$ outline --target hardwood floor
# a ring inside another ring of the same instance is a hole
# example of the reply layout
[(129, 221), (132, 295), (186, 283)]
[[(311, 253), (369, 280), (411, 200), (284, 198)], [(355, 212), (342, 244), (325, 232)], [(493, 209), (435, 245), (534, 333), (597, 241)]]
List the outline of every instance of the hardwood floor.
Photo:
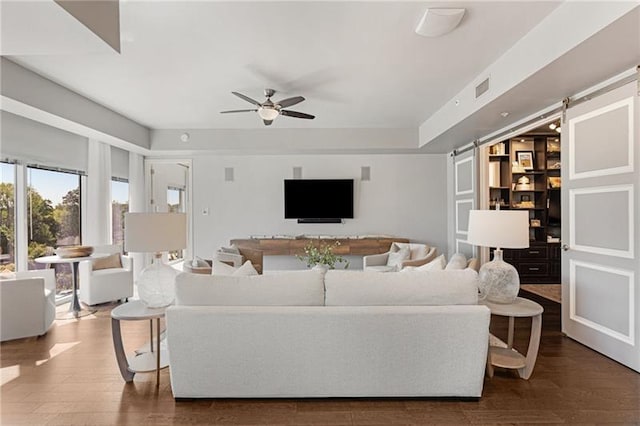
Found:
[[(497, 369), (493, 379), (485, 379), (483, 397), (479, 400), (431, 399), (228, 400), (175, 401), (171, 393), (168, 368), (162, 371), (160, 389), (156, 390), (154, 373), (137, 374), (133, 383), (125, 384), (118, 371), (111, 341), (109, 307), (104, 307), (95, 315), (76, 321), (58, 321), (46, 336), (6, 342), (0, 345), (1, 356), (0, 421), (1, 425), (24, 424), (69, 425), (164, 424), (234, 424), (397, 425), (446, 423), (451, 424), (524, 424), (538, 423), (565, 424), (640, 424), (640, 375), (560, 334), (560, 305), (531, 294), (523, 294), (545, 306), (540, 354), (532, 378), (528, 381), (517, 378), (513, 372)], [(148, 321), (122, 323), (126, 349), (132, 350), (144, 344), (148, 337)], [(528, 318), (516, 322), (516, 347), (525, 351), (528, 340)], [(491, 331), (502, 337), (506, 334), (507, 319), (494, 317)]]

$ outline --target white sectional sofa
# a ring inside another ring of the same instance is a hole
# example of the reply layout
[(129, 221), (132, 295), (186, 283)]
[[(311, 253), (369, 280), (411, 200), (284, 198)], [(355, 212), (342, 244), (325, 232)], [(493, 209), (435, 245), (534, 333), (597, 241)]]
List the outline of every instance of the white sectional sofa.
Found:
[(267, 275), (238, 277), (179, 274), (176, 285), (176, 304), (168, 308), (166, 314), (172, 390), (175, 398), (346, 397), (481, 397), (487, 353), (490, 312), (486, 307), (477, 305), (477, 272), (468, 270), (386, 273), (352, 271), (290, 271)]

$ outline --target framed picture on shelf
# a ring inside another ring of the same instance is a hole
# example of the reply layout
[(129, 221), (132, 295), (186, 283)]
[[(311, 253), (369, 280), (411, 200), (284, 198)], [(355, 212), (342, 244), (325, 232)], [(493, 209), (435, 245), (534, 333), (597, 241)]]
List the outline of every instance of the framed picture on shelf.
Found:
[(541, 221), (538, 219), (530, 219), (530, 226), (533, 227), (541, 227)]
[(519, 166), (524, 170), (533, 170), (534, 158), (534, 151), (516, 151), (516, 159)]

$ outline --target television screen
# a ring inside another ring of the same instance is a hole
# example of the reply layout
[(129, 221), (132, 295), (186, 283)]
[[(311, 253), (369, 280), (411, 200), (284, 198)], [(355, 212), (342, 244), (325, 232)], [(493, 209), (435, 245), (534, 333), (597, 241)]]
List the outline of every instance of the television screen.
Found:
[(349, 179), (333, 180), (309, 179), (284, 180), (284, 215), (286, 219), (341, 219), (354, 217), (353, 201), (354, 193), (354, 181)]

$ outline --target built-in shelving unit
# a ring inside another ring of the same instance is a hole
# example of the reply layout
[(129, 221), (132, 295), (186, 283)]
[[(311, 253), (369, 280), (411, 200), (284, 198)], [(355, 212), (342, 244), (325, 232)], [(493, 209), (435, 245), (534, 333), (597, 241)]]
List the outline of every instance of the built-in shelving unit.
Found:
[(513, 250), (504, 249), (504, 258), (519, 270), (521, 283), (560, 283), (560, 196), (561, 190), (560, 171), (561, 159), (559, 135), (540, 134), (530, 133), (495, 144), (489, 148), (489, 207), (494, 210), (498, 204), (501, 209), (524, 210), (529, 212), (529, 231), (530, 245), (529, 249)]

